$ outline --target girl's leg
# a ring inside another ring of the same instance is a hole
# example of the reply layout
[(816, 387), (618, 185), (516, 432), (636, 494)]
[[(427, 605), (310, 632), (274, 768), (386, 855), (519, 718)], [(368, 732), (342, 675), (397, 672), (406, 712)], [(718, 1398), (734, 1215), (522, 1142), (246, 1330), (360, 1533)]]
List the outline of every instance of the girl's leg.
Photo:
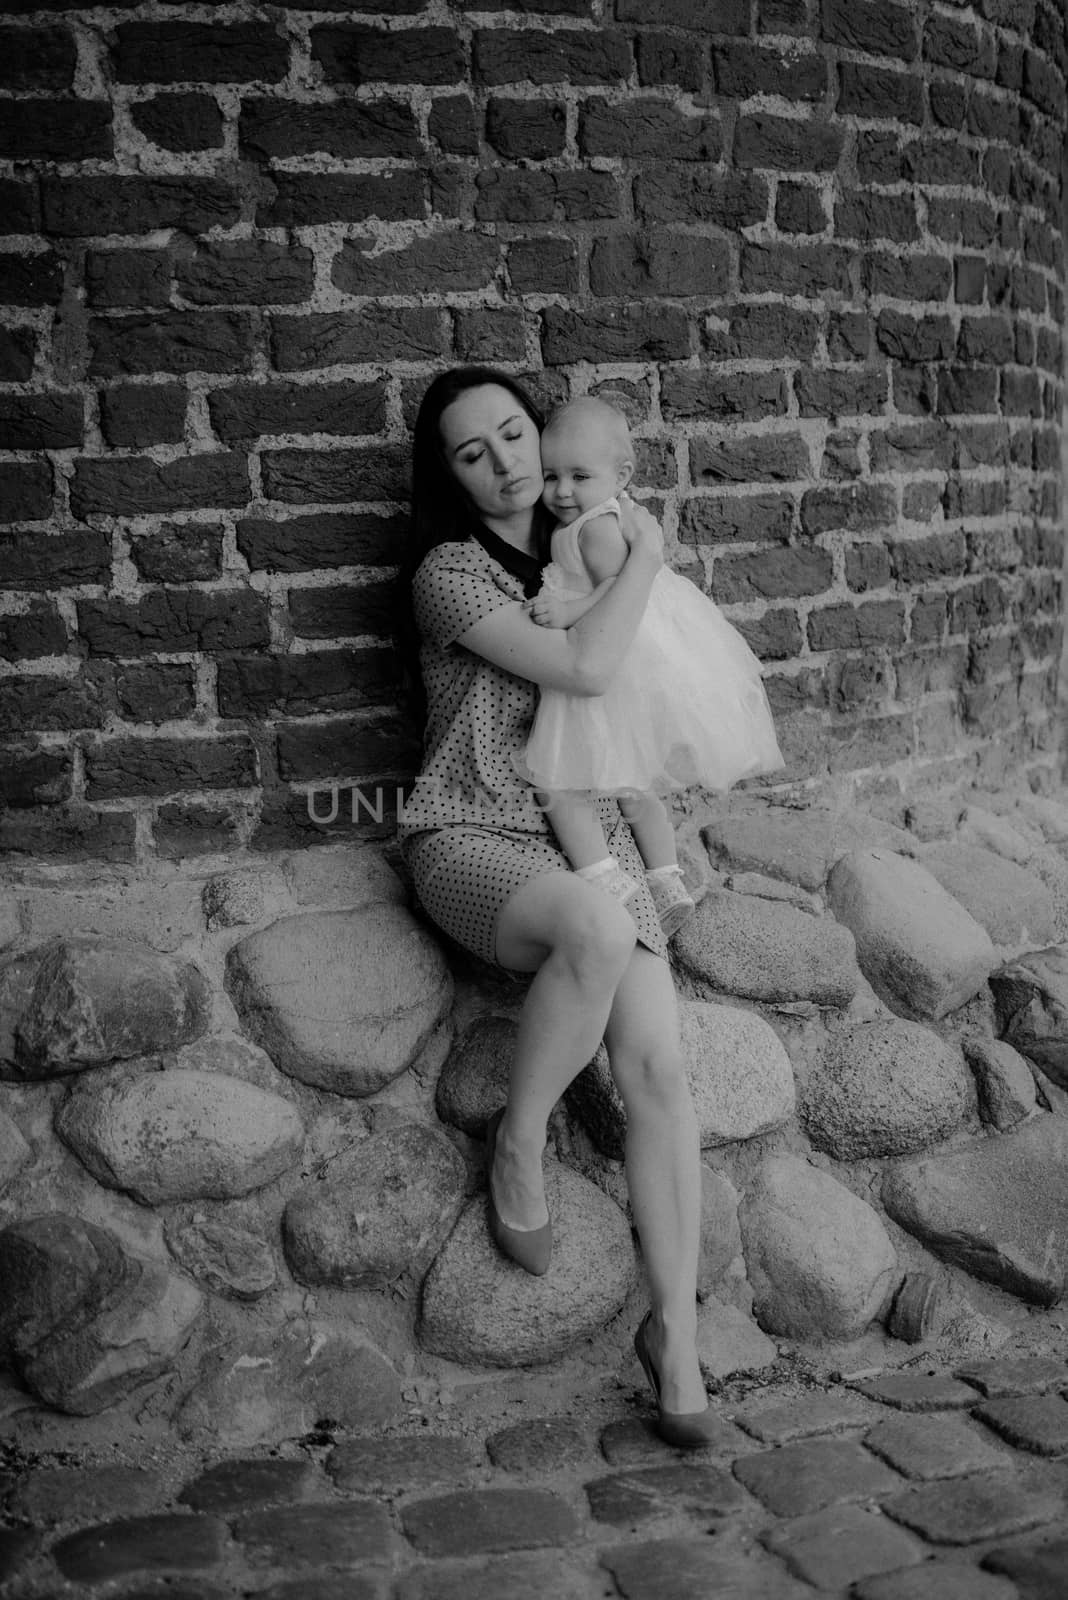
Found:
[(557, 840), (572, 866), (577, 870), (601, 861), (609, 855), (608, 845), (595, 807), (583, 795), (561, 791), (537, 791), (537, 802), (545, 812)]
[(650, 791), (620, 797), (619, 803), (620, 811), (630, 826), (641, 857), (647, 870), (676, 865), (677, 857), (674, 829), (666, 808), (659, 796)]
[(625, 1157), (631, 1202), (640, 1239), (651, 1298), (650, 1352), (660, 1378), (662, 1407), (667, 1411), (692, 1412), (705, 1409), (707, 1398), (696, 1351), (696, 1286), (700, 1230), (700, 1156), (698, 1128), (681, 1054), (677, 1002), (667, 964), (642, 946), (636, 948), (617, 989), (605, 1034), (610, 1063), (628, 1115)]
[(567, 1085), (591, 1059), (604, 1032), (616, 988), (635, 948), (635, 925), (619, 903), (572, 875), (564, 872), (546, 874), (527, 883), (508, 900), (499, 915), (496, 930), (496, 959), (514, 971), (535, 971), (521, 1013), (506, 1110), (498, 1132), (492, 1181), (495, 1201), (501, 1220), (513, 1228), (539, 1228), (547, 1218), (541, 1164), (548, 1117)]

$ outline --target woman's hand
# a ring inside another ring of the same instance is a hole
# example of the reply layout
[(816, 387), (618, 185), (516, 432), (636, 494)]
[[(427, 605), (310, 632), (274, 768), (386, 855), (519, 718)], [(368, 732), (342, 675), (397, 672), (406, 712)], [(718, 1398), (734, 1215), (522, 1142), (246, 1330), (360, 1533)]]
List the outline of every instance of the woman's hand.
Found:
[(658, 522), (646, 509), (624, 493), (619, 496), (621, 511), (620, 531), (628, 548), (628, 559), (638, 556), (652, 562), (658, 567), (663, 563), (663, 536)]

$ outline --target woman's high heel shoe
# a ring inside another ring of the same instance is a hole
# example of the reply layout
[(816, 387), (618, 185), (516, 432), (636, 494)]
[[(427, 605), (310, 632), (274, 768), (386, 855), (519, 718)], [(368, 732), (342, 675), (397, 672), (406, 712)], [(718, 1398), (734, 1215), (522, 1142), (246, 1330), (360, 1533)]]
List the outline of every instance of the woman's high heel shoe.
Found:
[(692, 1449), (707, 1446), (714, 1441), (718, 1428), (717, 1420), (709, 1407), (701, 1411), (684, 1413), (666, 1411), (662, 1404), (659, 1377), (648, 1349), (647, 1332), (652, 1312), (646, 1314), (633, 1337), (634, 1349), (652, 1390), (658, 1407), (656, 1430), (662, 1440), (675, 1448)]
[(543, 1275), (548, 1271), (552, 1250), (551, 1219), (538, 1228), (530, 1230), (516, 1229), (503, 1222), (497, 1210), (493, 1193), (492, 1178), (497, 1136), (504, 1113), (503, 1107), (491, 1117), (486, 1128), (486, 1149), (489, 1228), (492, 1239), (502, 1253), (532, 1275)]

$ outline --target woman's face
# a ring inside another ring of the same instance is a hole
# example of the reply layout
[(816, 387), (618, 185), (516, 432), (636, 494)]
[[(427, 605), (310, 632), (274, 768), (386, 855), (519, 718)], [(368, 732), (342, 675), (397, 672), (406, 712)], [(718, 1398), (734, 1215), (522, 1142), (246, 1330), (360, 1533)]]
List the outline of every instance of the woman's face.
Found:
[(487, 525), (511, 522), (522, 514), (524, 521), (542, 492), (539, 432), (532, 418), (509, 390), (496, 385), (485, 385), (466, 391), (441, 413), (439, 429), (446, 462)]

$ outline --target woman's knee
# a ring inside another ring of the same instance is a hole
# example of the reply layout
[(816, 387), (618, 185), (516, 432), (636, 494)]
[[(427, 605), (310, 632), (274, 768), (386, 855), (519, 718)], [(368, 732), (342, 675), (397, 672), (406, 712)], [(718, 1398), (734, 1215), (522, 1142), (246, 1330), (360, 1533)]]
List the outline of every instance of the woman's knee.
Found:
[(582, 893), (572, 896), (558, 923), (555, 953), (583, 977), (609, 979), (614, 987), (628, 965), (636, 943), (636, 927), (622, 905), (598, 889), (582, 884)]
[(649, 1040), (639, 1043), (617, 1045), (610, 1055), (610, 1065), (618, 1089), (628, 1110), (644, 1107), (654, 1107), (663, 1111), (689, 1110), (693, 1105), (682, 1051), (676, 1041)]

